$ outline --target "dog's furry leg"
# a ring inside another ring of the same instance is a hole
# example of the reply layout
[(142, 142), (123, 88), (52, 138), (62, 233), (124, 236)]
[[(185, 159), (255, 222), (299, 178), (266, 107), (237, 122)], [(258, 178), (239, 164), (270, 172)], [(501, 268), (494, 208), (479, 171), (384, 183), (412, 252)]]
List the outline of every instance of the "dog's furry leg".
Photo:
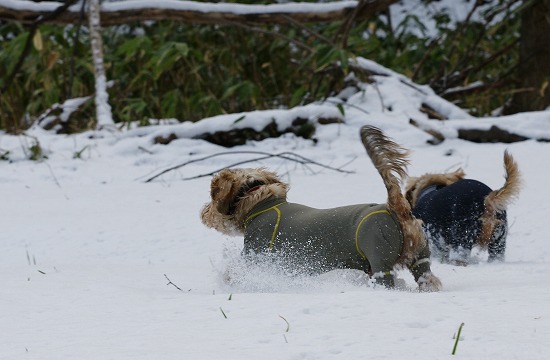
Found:
[(404, 179), (407, 175), (406, 170), (408, 163), (407, 157), (409, 152), (385, 136), (380, 129), (369, 126), (363, 126), (360, 132), (362, 142), (368, 154), (383, 180), (388, 193), (387, 207), (396, 215), (403, 233), (403, 247), (397, 264), (407, 266), (415, 278), (421, 291), (437, 291), (442, 288), (441, 281), (430, 271), (430, 252), (421, 225), (421, 221), (415, 218), (412, 214), (410, 205), (401, 191), (401, 183), (399, 178)]
[(506, 210), (508, 206), (519, 194), (521, 183), (519, 168), (512, 155), (505, 151), (504, 155), (505, 181), (504, 185), (499, 189), (490, 192), (485, 199), (485, 211), (481, 218), (482, 226), (480, 236), (477, 242), (477, 244), (483, 248), (487, 247), (491, 241), (493, 233), (500, 220), (498, 219), (497, 214), (498, 213)]
[(410, 205), (401, 192), (401, 183), (398, 175), (401, 179), (407, 176), (406, 169), (408, 162), (407, 157), (409, 152), (385, 136), (380, 129), (369, 126), (363, 126), (360, 132), (362, 142), (368, 154), (383, 180), (388, 193), (388, 206), (396, 215), (402, 227), (404, 238), (403, 250), (400, 259), (399, 263), (410, 263), (421, 248), (426, 245), (421, 226), (421, 222), (412, 215)]

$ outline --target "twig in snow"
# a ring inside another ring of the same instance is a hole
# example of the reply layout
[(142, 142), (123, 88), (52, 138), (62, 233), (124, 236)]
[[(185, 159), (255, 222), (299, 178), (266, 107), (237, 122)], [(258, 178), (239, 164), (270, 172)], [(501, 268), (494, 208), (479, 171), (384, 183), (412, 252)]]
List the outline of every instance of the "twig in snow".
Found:
[(221, 307), (220, 306), (220, 310), (223, 315), (225, 319), (228, 319), (227, 315), (225, 313)]
[(245, 160), (235, 163), (205, 174), (185, 178), (182, 180), (188, 180), (195, 179), (212, 175), (226, 168), (234, 167), (240, 165), (251, 162), (263, 160), (275, 157), (281, 158), (285, 160), (292, 161), (305, 165), (311, 164), (322, 167), (327, 169), (349, 174), (355, 172), (332, 167), (327, 165), (316, 162), (312, 160), (291, 152), (283, 152), (278, 154), (274, 154), (257, 151), (237, 151), (233, 152), (216, 153), (197, 159), (190, 160), (184, 163), (168, 168), (153, 176), (147, 179), (145, 182), (150, 182), (160, 176), (172, 171), (193, 163), (203, 161), (215, 157), (224, 155), (247, 154), (263, 155), (253, 159)]
[(287, 325), (286, 330), (285, 328), (285, 332), (289, 332), (290, 326), (289, 322), (283, 317), (280, 314), (279, 317), (285, 321)]
[(153, 152), (149, 150), (142, 146), (138, 146), (138, 150), (140, 150), (149, 154), (151, 155), (155, 154)]
[(45, 162), (44, 164), (47, 166), (54, 181), (54, 182), (58, 188), (62, 189), (62, 187), (55, 174), (53, 171), (52, 167), (47, 163)]
[[(168, 281), (169, 282), (165, 285), (171, 285), (173, 286), (180, 291), (184, 292), (185, 291), (171, 281), (167, 276), (165, 273), (164, 276)], [(187, 290), (190, 291), (190, 290), (191, 289)]]

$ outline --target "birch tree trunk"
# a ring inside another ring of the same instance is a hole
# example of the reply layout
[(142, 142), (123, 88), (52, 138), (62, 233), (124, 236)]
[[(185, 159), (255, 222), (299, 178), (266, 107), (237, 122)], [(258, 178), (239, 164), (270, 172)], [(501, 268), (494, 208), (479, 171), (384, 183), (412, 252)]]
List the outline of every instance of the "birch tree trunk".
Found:
[(109, 96), (107, 90), (107, 83), (105, 73), (103, 58), (103, 45), (101, 35), (100, 10), (100, 0), (88, 0), (89, 6), (88, 12), (90, 37), (91, 41), (91, 45), (95, 74), (95, 86), (96, 94), (95, 99), (97, 123), (96, 128), (101, 128), (113, 126), (114, 122), (112, 116), (111, 108), (109, 104)]

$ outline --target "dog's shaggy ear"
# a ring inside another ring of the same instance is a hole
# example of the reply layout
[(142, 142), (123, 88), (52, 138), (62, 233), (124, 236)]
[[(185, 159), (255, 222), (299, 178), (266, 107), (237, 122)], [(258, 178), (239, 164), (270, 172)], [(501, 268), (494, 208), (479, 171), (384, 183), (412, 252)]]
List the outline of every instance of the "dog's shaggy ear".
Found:
[(203, 224), (220, 232), (226, 235), (233, 236), (239, 235), (240, 233), (234, 223), (232, 216), (225, 215), (218, 212), (213, 205), (212, 202), (205, 205), (201, 211), (200, 216), (201, 220)]
[(201, 211), (200, 214), (201, 221), (207, 226), (227, 235), (236, 235), (236, 228), (234, 224), (233, 217), (227, 214), (229, 211), (230, 202), (232, 198), (232, 194), (235, 193), (237, 185), (235, 182), (235, 177), (232, 170), (224, 169), (214, 176), (211, 181), (210, 194), (211, 202), (205, 205)]
[(230, 203), (238, 189), (236, 189), (237, 185), (235, 181), (236, 179), (232, 170), (228, 169), (224, 169), (212, 178), (211, 187), (210, 193), (212, 202), (217, 210), (220, 214), (228, 214), (229, 210)]

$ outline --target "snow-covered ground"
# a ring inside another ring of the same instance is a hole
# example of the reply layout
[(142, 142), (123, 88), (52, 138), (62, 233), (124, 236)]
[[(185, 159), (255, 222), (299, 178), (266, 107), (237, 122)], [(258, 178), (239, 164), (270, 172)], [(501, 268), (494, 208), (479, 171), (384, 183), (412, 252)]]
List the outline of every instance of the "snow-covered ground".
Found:
[[(462, 125), (477, 122), (423, 88), (404, 85), (399, 76), (390, 74), (347, 100), (343, 124), (318, 125), (315, 142), (288, 135), (227, 149), (191, 137), (195, 134), (218, 127), (244, 126), (269, 120), (288, 121), (289, 112), (261, 112), (206, 119), (196, 124), (166, 125), (120, 132), (92, 132), (71, 136), (55, 135), (36, 128), (19, 137), (0, 133), (0, 153), (8, 152), (9, 161), (0, 161), (0, 240), (0, 359), (355, 359), (450, 359), (459, 325), (464, 323), (455, 356), (466, 359), (544, 359), (550, 352), (550, 242), (547, 223), (550, 213), (549, 171), (550, 144), (532, 140), (511, 144), (474, 144), (457, 139), (450, 124), (445, 133), (449, 138), (438, 146), (427, 145), (429, 135), (408, 124), (410, 118), (429, 122), (417, 107), (426, 99), (454, 118)], [(339, 172), (314, 165), (306, 166), (278, 158), (248, 163), (247, 167), (266, 166), (279, 172), (291, 185), (289, 200), (321, 208), (365, 202), (385, 202), (385, 188), (359, 141), (358, 128), (366, 123), (377, 126), (412, 152), (410, 175), (463, 168), (467, 174), (495, 188), (503, 185), (503, 151), (508, 148), (520, 165), (524, 184), (519, 200), (508, 209), (510, 227), (506, 262), (486, 264), (486, 253), (476, 252), (477, 263), (464, 268), (434, 262), (433, 269), (443, 282), (444, 289), (437, 293), (418, 293), (409, 273), (400, 274), (410, 290), (388, 290), (369, 287), (364, 275), (355, 271), (336, 271), (316, 277), (291, 278), (273, 268), (244, 268), (238, 286), (223, 283), (224, 268), (238, 264), (242, 238), (229, 238), (201, 225), (199, 211), (209, 199), (209, 176), (182, 180), (260, 156), (239, 154), (195, 162), (146, 183), (145, 179), (171, 166), (224, 151), (293, 152), (317, 162), (354, 173)], [(525, 120), (524, 135), (549, 135), (549, 111), (517, 116), (516, 121)], [(342, 115), (332, 103), (291, 110), (311, 119), (324, 115)], [(37, 140), (48, 158), (40, 162), (27, 160), (29, 149)], [(153, 145), (154, 135), (175, 133), (181, 138), (167, 145)], [(508, 118), (502, 124), (516, 124)]]

